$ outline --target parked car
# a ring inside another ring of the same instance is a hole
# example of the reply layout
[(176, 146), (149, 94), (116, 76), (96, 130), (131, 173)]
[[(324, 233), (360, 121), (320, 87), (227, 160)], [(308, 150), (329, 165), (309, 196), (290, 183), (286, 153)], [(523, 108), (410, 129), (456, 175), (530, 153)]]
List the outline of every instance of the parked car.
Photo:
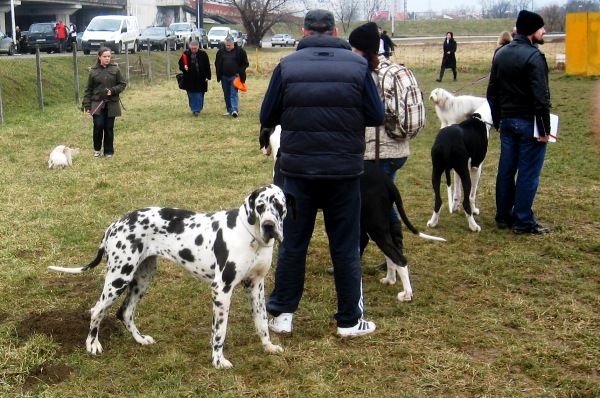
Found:
[[(45, 22), (43, 23), (34, 23), (29, 27), (27, 39), (27, 47), (30, 53), (34, 54), (36, 50), (36, 46), (39, 46), (40, 50), (50, 53), (54, 51), (59, 51), (59, 41), (56, 37), (55, 30), (56, 22)], [(65, 48), (67, 51), (71, 51), (71, 42), (67, 39), (65, 42)]]
[(238, 46), (238, 47), (242, 48), (245, 46), (246, 42), (246, 40), (243, 33), (236, 30), (231, 30), (230, 35), (233, 37), (234, 41)]
[(288, 34), (275, 34), (271, 39), (271, 45), (272, 47), (279, 46), (284, 47), (291, 46), (295, 46), (296, 42), (295, 38)]
[(139, 48), (147, 48), (161, 50), (166, 51), (167, 48), (175, 50), (177, 49), (178, 38), (175, 32), (171, 29), (167, 27), (148, 27), (140, 36), (138, 42)]
[(227, 36), (231, 34), (231, 29), (228, 27), (219, 26), (215, 27), (212, 27), (208, 33), (209, 48), (219, 47), (224, 41)]
[(82, 47), (84, 54), (88, 55), (93, 50), (97, 50), (103, 46), (107, 47), (119, 55), (126, 47), (132, 53), (137, 52), (138, 46), (139, 30), (139, 26), (137, 18), (133, 16), (113, 15), (106, 15), (102, 16), (97, 16), (92, 19), (88, 25), (81, 39)]
[(196, 27), (195, 23), (189, 22), (177, 22), (169, 25), (169, 27), (176, 33), (178, 40), (178, 45), (184, 48), (193, 40), (198, 40)]
[(207, 34), (206, 30), (202, 28), (198, 28), (197, 31), (198, 42), (200, 43), (201, 48), (206, 49), (209, 47), (208, 35)]
[(11, 56), (14, 55), (15, 51), (15, 45), (11, 37), (7, 36), (2, 32), (0, 30), (0, 53), (5, 53)]

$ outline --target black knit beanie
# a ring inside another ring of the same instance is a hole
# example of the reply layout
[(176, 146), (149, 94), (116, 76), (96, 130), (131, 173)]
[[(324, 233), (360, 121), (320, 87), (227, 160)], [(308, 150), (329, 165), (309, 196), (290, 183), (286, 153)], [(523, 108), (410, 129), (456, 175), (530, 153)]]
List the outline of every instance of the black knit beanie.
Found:
[(528, 36), (534, 33), (539, 29), (544, 26), (544, 22), (542, 17), (538, 14), (525, 10), (521, 10), (518, 15), (516, 23), (517, 33), (523, 35)]
[(377, 24), (373, 22), (369, 22), (354, 29), (349, 36), (349, 42), (351, 46), (367, 54), (377, 54), (379, 50), (379, 43), (380, 37)]

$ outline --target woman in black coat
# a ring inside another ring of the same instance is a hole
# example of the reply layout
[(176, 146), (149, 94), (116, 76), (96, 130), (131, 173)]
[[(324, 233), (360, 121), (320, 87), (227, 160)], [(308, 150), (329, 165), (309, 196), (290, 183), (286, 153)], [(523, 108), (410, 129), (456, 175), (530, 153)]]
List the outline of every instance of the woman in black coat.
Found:
[(179, 61), (179, 69), (183, 72), (184, 78), (185, 88), (188, 96), (190, 108), (194, 116), (198, 116), (203, 108), (204, 99), (204, 95), (207, 91), (208, 85), (207, 81), (211, 79), (211, 73), (209, 59), (205, 51), (199, 49), (199, 43), (196, 41), (192, 41), (189, 46), (188, 50), (184, 51)]
[(456, 64), (456, 60), (455, 53), (457, 49), (457, 44), (453, 37), (453, 32), (447, 32), (445, 40), (443, 46), (443, 56), (439, 78), (435, 81), (440, 82), (442, 81), (445, 69), (452, 69), (454, 80), (455, 82), (457, 77)]

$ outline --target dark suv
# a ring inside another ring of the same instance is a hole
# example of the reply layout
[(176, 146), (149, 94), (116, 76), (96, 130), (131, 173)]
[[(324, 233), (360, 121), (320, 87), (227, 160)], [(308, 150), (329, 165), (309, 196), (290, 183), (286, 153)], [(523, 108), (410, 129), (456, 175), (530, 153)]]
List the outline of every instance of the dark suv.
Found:
[[(56, 23), (50, 22), (45, 23), (34, 23), (29, 27), (27, 39), (27, 47), (30, 53), (34, 54), (36, 50), (36, 46), (39, 46), (40, 51), (45, 51), (49, 53), (53, 51), (59, 52), (59, 41), (56, 37), (55, 30)], [(67, 51), (71, 51), (71, 42), (67, 39), (65, 42), (65, 48)]]

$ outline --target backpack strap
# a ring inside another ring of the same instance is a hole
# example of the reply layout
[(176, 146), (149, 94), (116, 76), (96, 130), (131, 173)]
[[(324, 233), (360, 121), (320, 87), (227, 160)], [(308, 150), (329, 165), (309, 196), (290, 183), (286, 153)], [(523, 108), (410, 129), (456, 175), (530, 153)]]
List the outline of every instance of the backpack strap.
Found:
[(375, 161), (377, 165), (379, 163), (380, 155), (380, 126), (377, 126), (375, 130)]

